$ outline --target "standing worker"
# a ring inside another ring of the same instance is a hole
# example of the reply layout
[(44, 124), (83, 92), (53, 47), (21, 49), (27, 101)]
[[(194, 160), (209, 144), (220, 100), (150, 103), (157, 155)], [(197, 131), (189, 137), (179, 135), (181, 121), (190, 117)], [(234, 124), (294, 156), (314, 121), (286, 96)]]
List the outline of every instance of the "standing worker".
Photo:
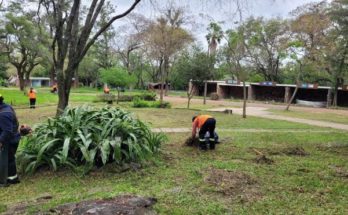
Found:
[(20, 134), (18, 132), (18, 126), (19, 126), (17, 117), (15, 112), (11, 106), (4, 103), (4, 99), (2, 95), (0, 95), (0, 187), (8, 186), (6, 185), (11, 184), (15, 184), (20, 182), (17, 175), (16, 162), (15, 156), (18, 146), (20, 138)]
[(215, 149), (215, 144), (218, 143), (218, 136), (215, 131), (216, 124), (216, 120), (212, 116), (208, 115), (197, 115), (199, 116), (194, 116), (192, 119), (192, 136), (193, 140), (196, 137), (197, 129), (199, 129), (199, 133), (200, 149), (203, 150), (207, 150), (209, 145), (210, 150), (211, 149)]
[(31, 87), (28, 93), (30, 103), (30, 107), (31, 109), (35, 109), (36, 99), (36, 91)]
[(110, 90), (106, 84), (104, 87), (104, 94), (109, 94), (110, 92)]

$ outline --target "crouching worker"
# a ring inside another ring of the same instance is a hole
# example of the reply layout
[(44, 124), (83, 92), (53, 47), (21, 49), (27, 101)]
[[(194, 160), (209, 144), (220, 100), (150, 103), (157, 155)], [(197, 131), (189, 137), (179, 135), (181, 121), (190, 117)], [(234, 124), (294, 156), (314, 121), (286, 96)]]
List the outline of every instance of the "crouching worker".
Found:
[(18, 146), (20, 138), (20, 134), (18, 132), (18, 126), (19, 126), (17, 118), (15, 112), (11, 106), (6, 104), (3, 102), (4, 98), (0, 95), (0, 187), (7, 186), (10, 184), (14, 184), (19, 183), (19, 179), (17, 175), (16, 163), (15, 156)]
[(215, 131), (216, 123), (216, 121), (212, 116), (208, 115), (199, 115), (192, 118), (193, 125), (192, 126), (192, 138), (195, 138), (197, 130), (199, 130), (199, 134), (200, 148), (202, 150), (207, 150), (209, 146), (210, 149), (215, 149), (215, 144), (218, 143), (218, 136)]

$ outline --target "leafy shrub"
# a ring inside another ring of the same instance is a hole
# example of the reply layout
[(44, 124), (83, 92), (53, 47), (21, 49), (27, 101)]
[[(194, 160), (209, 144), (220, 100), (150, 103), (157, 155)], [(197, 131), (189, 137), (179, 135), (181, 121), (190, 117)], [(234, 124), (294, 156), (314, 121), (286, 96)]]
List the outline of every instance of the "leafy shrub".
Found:
[(143, 92), (139, 97), (144, 100), (147, 101), (156, 101), (156, 93), (151, 91), (145, 91), (147, 92)]
[[(131, 102), (136, 98), (140, 98), (141, 100), (150, 101), (156, 101), (156, 93), (152, 92), (146, 92), (136, 95), (120, 95), (119, 100), (119, 102)], [(97, 95), (95, 102), (108, 102), (110, 97), (104, 94), (99, 94), (101, 95)], [(116, 101), (117, 97), (114, 95), (110, 98), (112, 98), (112, 101)], [(111, 95), (110, 93), (109, 95)]]
[(116, 100), (116, 96), (112, 94), (99, 94), (96, 99), (95, 102), (112, 102)]
[(160, 101), (155, 101), (157, 102), (154, 102), (152, 107), (157, 108), (171, 108), (171, 104), (169, 102), (165, 102), (165, 100), (161, 105)]
[(210, 96), (211, 100), (219, 100), (219, 95), (216, 93), (211, 93)]
[(146, 101), (136, 97), (133, 101), (133, 107), (138, 108), (170, 108), (171, 106), (172, 105), (168, 102), (163, 102), (162, 106), (160, 102), (161, 101)]
[(164, 134), (156, 134), (151, 132), (150, 128), (139, 120), (133, 118), (129, 112), (116, 108), (108, 108), (96, 109), (86, 106), (83, 106), (71, 109), (67, 109), (60, 118), (51, 118), (45, 123), (38, 125), (31, 136), (24, 139), (18, 158), (21, 169), (26, 173), (34, 173), (38, 168), (48, 166), (52, 169), (56, 170), (62, 167), (70, 167), (74, 168), (83, 166), (86, 172), (90, 171), (94, 166), (102, 166), (108, 163), (115, 162), (118, 164), (132, 162), (139, 162), (158, 152), (161, 144), (165, 139)]
[(138, 108), (147, 108), (152, 106), (152, 104), (150, 102), (143, 100), (138, 97), (135, 97), (133, 100), (133, 107)]

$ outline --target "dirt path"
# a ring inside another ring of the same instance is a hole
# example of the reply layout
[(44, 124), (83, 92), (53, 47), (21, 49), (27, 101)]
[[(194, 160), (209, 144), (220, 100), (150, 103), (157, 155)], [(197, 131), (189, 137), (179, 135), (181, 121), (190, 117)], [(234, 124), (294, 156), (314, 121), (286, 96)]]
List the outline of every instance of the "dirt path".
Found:
[[(256, 103), (248, 103), (247, 114), (250, 116), (254, 116), (259, 117), (276, 120), (282, 120), (292, 122), (299, 123), (321, 127), (338, 129), (341, 130), (348, 131), (348, 125), (344, 124), (324, 121), (307, 119), (290, 117), (277, 115), (268, 111), (270, 109), (275, 109), (282, 110), (285, 108), (285, 104), (278, 104)], [(214, 100), (208, 100), (207, 104), (209, 104), (219, 108), (215, 108), (207, 109), (209, 111), (223, 112), (227, 109), (232, 109), (234, 114), (242, 114), (242, 102), (235, 102), (224, 100), (212, 101)], [(342, 109), (331, 109), (317, 108), (305, 107), (291, 106), (292, 110), (295, 110), (310, 113), (333, 113), (342, 115), (342, 117), (348, 117), (348, 110)], [(165, 97), (165, 100), (178, 105), (186, 104), (188, 99), (180, 97), (170, 97)], [(202, 104), (202, 99), (192, 99), (191, 104)]]
[[(268, 109), (269, 108), (257, 107), (247, 107), (247, 112), (249, 116), (253, 116), (270, 119), (275, 120), (280, 120), (292, 122), (299, 123), (316, 126), (320, 127), (331, 128), (348, 131), (348, 125), (323, 121), (306, 119), (290, 117), (276, 115), (271, 113), (267, 111)], [(226, 110), (227, 109), (232, 109), (233, 113), (241, 115), (242, 113), (242, 108), (235, 108), (231, 107), (233, 108), (219, 108), (209, 109), (209, 111), (222, 112)]]

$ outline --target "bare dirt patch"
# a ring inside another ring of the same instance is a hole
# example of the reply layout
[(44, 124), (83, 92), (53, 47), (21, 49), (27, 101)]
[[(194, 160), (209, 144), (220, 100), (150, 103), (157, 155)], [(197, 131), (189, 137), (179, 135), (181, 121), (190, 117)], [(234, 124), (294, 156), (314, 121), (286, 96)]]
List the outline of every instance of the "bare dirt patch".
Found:
[(276, 148), (250, 148), (250, 151), (255, 153), (255, 151), (260, 152), (256, 154), (263, 155), (278, 155), (297, 156), (309, 156), (310, 154), (302, 147), (296, 146), (298, 147), (294, 147)]
[(31, 207), (40, 205), (53, 199), (53, 197), (49, 194), (44, 194), (34, 199), (31, 199), (25, 202), (21, 202), (14, 205), (9, 206), (6, 212), (3, 213), (3, 215), (14, 215), (27, 214), (27, 210)]
[(199, 145), (199, 140), (198, 138), (194, 138), (190, 137), (186, 139), (184, 145), (187, 146), (194, 147), (198, 147)]
[(308, 156), (309, 154), (309, 153), (305, 151), (302, 147), (288, 147), (290, 148), (286, 148), (283, 150), (282, 151), (284, 154), (292, 156)]
[(224, 194), (226, 196), (228, 196), (234, 200), (238, 200), (242, 202), (250, 202), (258, 200), (262, 198), (262, 195), (259, 190), (259, 186), (257, 180), (245, 173), (237, 171), (233, 171), (211, 168), (210, 168), (204, 181), (216, 187), (217, 192)]
[(253, 161), (258, 164), (269, 164), (269, 165), (274, 163), (274, 160), (273, 160), (269, 158), (264, 155), (260, 155), (253, 160)]
[(336, 155), (348, 156), (348, 143), (328, 143), (330, 144), (323, 145), (316, 147), (321, 151), (325, 151), (331, 153), (338, 154)]
[(71, 215), (82, 215), (86, 214), (95, 215), (150, 215), (157, 214), (152, 210), (152, 206), (158, 201), (154, 198), (147, 198), (129, 195), (125, 195), (123, 196), (119, 196), (115, 198), (103, 200), (90, 200), (77, 203), (66, 204), (50, 210), (50, 214)]
[(333, 175), (336, 177), (343, 178), (347, 178), (348, 180), (348, 170), (343, 167), (339, 166), (330, 166), (330, 167), (333, 171)]

